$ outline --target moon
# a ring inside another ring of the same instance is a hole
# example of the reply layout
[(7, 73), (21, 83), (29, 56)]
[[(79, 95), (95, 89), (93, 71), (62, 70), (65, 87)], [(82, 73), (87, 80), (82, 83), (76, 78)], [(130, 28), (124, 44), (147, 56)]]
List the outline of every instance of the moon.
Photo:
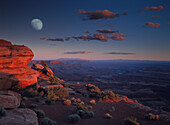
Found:
[(43, 22), (39, 19), (33, 19), (31, 22), (32, 27), (36, 30), (41, 30), (43, 27)]

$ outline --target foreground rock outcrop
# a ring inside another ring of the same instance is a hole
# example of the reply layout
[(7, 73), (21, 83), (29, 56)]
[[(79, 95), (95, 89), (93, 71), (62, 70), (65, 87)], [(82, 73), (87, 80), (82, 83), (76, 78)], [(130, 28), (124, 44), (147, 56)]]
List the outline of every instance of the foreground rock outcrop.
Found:
[(10, 88), (14, 87), (21, 88), (25, 88), (25, 87), (35, 83), (37, 82), (37, 78), (39, 75), (39, 73), (30, 67), (28, 64), (30, 62), (34, 55), (31, 49), (23, 45), (12, 45), (12, 43), (4, 40), (0, 40), (0, 90), (10, 89)]
[(11, 91), (7, 90), (4, 90), (0, 91), (0, 105), (1, 105), (5, 108), (15, 108), (19, 107), (21, 100), (21, 95), (18, 93)]
[(18, 109), (20, 108), (17, 109), (7, 110), (6, 115), (5, 117), (0, 118), (0, 125), (38, 125), (38, 120), (37, 116), (35, 112), (31, 110), (26, 108), (24, 109)]

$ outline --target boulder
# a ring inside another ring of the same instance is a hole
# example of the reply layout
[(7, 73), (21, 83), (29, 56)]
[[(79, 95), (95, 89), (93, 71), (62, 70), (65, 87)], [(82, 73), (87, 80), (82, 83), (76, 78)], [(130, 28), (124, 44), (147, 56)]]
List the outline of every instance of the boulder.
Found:
[(29, 109), (25, 108), (22, 108), (18, 109), (20, 108), (17, 109), (7, 110), (6, 115), (5, 117), (1, 117), (0, 120), (0, 125), (38, 125), (38, 120), (37, 116), (35, 112)]
[(53, 76), (53, 72), (50, 68), (46, 67), (45, 66), (42, 70), (42, 74), (43, 73), (48, 76)]
[(37, 77), (39, 76), (39, 72), (38, 72), (30, 67), (28, 64), (30, 62), (34, 55), (31, 49), (23, 45), (12, 45), (12, 43), (8, 41), (4, 40), (0, 40), (0, 90), (3, 90), (10, 89), (14, 87), (25, 88), (25, 87), (35, 83), (37, 82)]
[(37, 70), (31, 69), (31, 67), (30, 66), (26, 66), (25, 68), (7, 69), (0, 69), (0, 90), (7, 89), (12, 88), (10, 87), (24, 88), (28, 86), (37, 82), (37, 77), (39, 76), (39, 72), (35, 71)]
[(16, 108), (20, 105), (21, 99), (21, 95), (18, 93), (8, 90), (3, 90), (1, 91), (0, 92), (0, 105), (1, 105), (5, 108)]
[(0, 40), (0, 68), (18, 68), (27, 66), (29, 62), (30, 62), (34, 55), (32, 51), (32, 50), (27, 47), (23, 45), (12, 45), (11, 42), (9, 42), (4, 40)]

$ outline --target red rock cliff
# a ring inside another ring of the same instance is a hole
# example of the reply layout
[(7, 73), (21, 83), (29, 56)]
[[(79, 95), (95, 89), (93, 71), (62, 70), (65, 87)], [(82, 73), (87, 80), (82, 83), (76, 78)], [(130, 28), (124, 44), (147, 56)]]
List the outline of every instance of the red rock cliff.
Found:
[(34, 55), (31, 49), (23, 45), (12, 45), (11, 42), (6, 41), (4, 40), (0, 40), (0, 90), (3, 89), (9, 89), (14, 86), (16, 86), (20, 88), (24, 88), (24, 87), (28, 86), (37, 82), (37, 78), (39, 74), (38, 72), (32, 69), (31, 68), (28, 64), (30, 62)]

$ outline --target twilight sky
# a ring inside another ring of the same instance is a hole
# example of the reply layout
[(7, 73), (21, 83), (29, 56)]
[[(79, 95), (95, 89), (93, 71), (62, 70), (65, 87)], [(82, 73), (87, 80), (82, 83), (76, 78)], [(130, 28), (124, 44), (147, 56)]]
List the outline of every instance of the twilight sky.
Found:
[[(166, 60), (170, 61), (170, 0), (14, 0), (0, 0), (0, 39), (3, 39), (11, 41), (15, 44), (23, 44), (31, 48), (35, 54), (34, 59), (46, 59), (69, 58), (77, 58), (99, 60), (122, 59), (157, 60)], [(40, 19), (43, 23), (43, 28), (40, 30), (35, 30), (31, 24), (32, 19)]]

